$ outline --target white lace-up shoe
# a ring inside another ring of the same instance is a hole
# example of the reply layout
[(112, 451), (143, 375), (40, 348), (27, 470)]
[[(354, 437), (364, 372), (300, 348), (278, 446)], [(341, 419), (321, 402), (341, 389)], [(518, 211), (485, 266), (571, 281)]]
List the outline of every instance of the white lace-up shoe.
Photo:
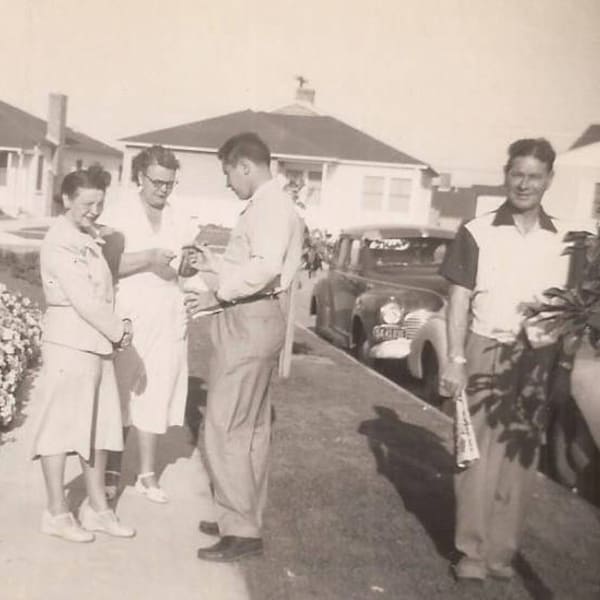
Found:
[(94, 511), (89, 503), (87, 498), (82, 504), (79, 512), (79, 516), (82, 527), (89, 531), (95, 531), (104, 533), (116, 537), (129, 538), (135, 535), (135, 529), (122, 524), (112, 509), (101, 511)]
[(45, 510), (42, 516), (41, 531), (45, 534), (51, 535), (62, 538), (68, 541), (83, 543), (94, 541), (95, 537), (90, 531), (87, 531), (80, 526), (72, 513), (68, 512), (53, 516), (49, 511)]

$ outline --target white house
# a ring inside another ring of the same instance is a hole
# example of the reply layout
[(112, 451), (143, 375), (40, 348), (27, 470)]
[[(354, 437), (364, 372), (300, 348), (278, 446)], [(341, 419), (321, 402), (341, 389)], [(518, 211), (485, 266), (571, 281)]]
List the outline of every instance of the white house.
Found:
[(555, 177), (552, 185), (546, 194), (544, 204), (549, 213), (565, 218), (584, 222), (591, 220), (600, 221), (600, 124), (595, 124), (590, 126), (575, 142), (569, 150), (557, 156), (555, 164)]
[(272, 149), (274, 174), (285, 177), (298, 191), (298, 199), (305, 207), (305, 217), (310, 227), (320, 227), (335, 231), (341, 227), (372, 222), (407, 223), (426, 223), (430, 221), (431, 181), (435, 173), (429, 165), (398, 150), (332, 117), (319, 114), (313, 107), (314, 91), (299, 87), (296, 103), (272, 112), (259, 112), (248, 110), (124, 138), (125, 149), (123, 181), (130, 181), (131, 160), (142, 148), (154, 144), (160, 144), (174, 151), (181, 164), (176, 194), (202, 222), (229, 225), (233, 222), (240, 209), (239, 202), (225, 186), (224, 177), (216, 153), (226, 139), (241, 132), (253, 131), (260, 135)]
[(113, 183), (117, 183), (120, 178), (122, 163), (122, 152), (66, 126), (67, 97), (59, 94), (51, 94), (49, 100), (49, 113), (47, 122), (0, 100), (0, 210), (9, 215), (25, 214), (35, 216), (47, 216), (55, 213), (57, 208), (53, 204), (53, 196), (63, 174), (99, 161), (111, 174)]

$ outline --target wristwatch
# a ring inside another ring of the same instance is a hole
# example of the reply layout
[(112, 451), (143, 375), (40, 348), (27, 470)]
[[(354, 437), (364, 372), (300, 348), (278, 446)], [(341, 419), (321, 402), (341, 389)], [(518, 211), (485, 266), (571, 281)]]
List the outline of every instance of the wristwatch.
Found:
[(451, 363), (464, 365), (467, 363), (467, 359), (463, 356), (459, 355), (453, 355), (448, 358)]

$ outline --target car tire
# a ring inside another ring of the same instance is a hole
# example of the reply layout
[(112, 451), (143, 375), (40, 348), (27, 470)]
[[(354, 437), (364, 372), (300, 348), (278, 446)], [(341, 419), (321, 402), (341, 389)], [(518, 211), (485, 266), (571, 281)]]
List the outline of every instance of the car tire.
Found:
[(425, 350), (423, 356), (423, 397), (426, 402), (434, 406), (442, 409), (446, 407), (445, 411), (448, 415), (449, 405), (451, 406), (451, 399), (441, 396), (439, 392), (440, 376), (439, 363), (434, 350), (428, 346)]
[(369, 356), (369, 348), (368, 339), (361, 324), (356, 326), (355, 325), (354, 340), (354, 345), (352, 351), (353, 354), (356, 359), (363, 364), (369, 367), (374, 367), (376, 361)]

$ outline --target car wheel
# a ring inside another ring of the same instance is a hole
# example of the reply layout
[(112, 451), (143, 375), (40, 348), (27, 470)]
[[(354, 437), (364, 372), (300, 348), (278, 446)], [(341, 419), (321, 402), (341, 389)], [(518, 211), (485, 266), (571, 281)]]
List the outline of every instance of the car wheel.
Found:
[(358, 361), (372, 368), (375, 364), (375, 361), (369, 356), (369, 346), (368, 339), (361, 325), (355, 325), (353, 354)]
[(430, 347), (426, 347), (423, 357), (423, 396), (426, 402), (441, 409), (448, 415), (452, 407), (451, 399), (441, 396), (439, 392), (440, 378), (439, 363), (434, 350)]

